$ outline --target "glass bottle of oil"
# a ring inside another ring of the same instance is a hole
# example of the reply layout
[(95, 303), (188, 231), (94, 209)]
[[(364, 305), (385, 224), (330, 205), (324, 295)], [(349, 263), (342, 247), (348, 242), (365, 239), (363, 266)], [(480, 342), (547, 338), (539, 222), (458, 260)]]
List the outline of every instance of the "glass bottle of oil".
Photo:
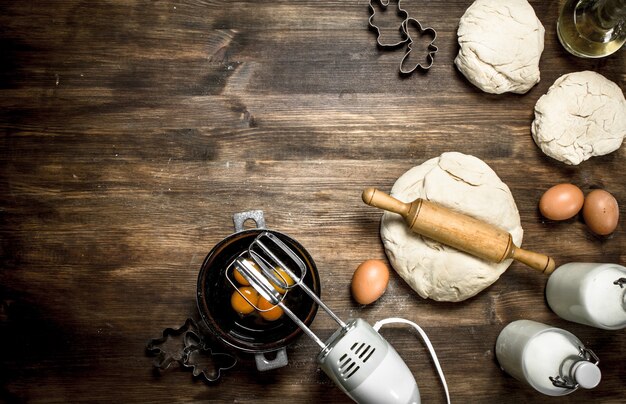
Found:
[(598, 58), (607, 56), (619, 50), (626, 41), (626, 0), (566, 0), (562, 8), (557, 24), (557, 29), (559, 40), (566, 50), (576, 56), (587, 58)]

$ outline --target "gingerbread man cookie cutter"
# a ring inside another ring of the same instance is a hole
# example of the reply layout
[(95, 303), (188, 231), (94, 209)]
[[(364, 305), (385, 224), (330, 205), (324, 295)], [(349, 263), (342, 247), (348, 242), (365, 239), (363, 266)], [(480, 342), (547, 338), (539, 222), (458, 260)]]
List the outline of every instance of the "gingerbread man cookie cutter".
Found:
[[(408, 13), (401, 5), (401, 0), (397, 0), (397, 7), (396, 12), (403, 20), (399, 27), (401, 39), (395, 42), (388, 43), (381, 40), (381, 31), (379, 26), (374, 23), (374, 18), (376, 15), (376, 8), (373, 3), (377, 3), (382, 9), (386, 9), (390, 5), (390, 0), (369, 0), (369, 6), (371, 13), (368, 21), (369, 27), (375, 31), (377, 36), (376, 41), (379, 47), (385, 49), (395, 49), (403, 45), (408, 42), (408, 48), (400, 63), (400, 74), (409, 75), (419, 68), (420, 69), (426, 71), (433, 65), (435, 55), (439, 49), (434, 45), (437, 35), (436, 31), (431, 27), (423, 28), (421, 24), (417, 19), (410, 17)], [(413, 50), (412, 46), (414, 42), (413, 38), (408, 31), (410, 25), (416, 28), (420, 36), (425, 35), (429, 35), (433, 37), (428, 45), (426, 59), (428, 63), (416, 63), (412, 68), (408, 69), (404, 67), (410, 54)]]
[[(148, 340), (146, 347), (147, 352), (156, 356), (153, 364), (156, 369), (163, 371), (169, 368), (172, 363), (177, 363), (185, 368), (190, 368), (194, 377), (201, 376), (209, 383), (217, 381), (221, 376), (222, 372), (235, 366), (237, 359), (232, 355), (225, 353), (215, 352), (207, 341), (201, 336), (201, 332), (196, 322), (189, 318), (180, 328), (164, 328), (161, 337)], [(207, 362), (213, 366), (206, 365)]]
[[(437, 35), (436, 31), (430, 27), (423, 28), (419, 21), (413, 18), (407, 18), (402, 24), (404, 30), (409, 40), (408, 49), (400, 64), (400, 72), (403, 74), (410, 74), (418, 68), (425, 70), (428, 70), (434, 62), (434, 57), (438, 50), (437, 46), (434, 45)], [(415, 66), (408, 70), (404, 69), (405, 62), (408, 58), (413, 49), (411, 48), (414, 42), (409, 32), (408, 28), (409, 24), (413, 25), (417, 30), (420, 36), (427, 35), (433, 36), (427, 47), (427, 54), (426, 58), (427, 62), (425, 65), (418, 61)]]

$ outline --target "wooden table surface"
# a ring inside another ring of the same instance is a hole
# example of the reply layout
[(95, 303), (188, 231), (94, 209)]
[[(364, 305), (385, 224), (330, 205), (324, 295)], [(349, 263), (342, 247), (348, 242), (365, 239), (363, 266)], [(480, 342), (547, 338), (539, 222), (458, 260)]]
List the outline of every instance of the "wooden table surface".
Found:
[[(563, 51), (555, 32), (559, 1), (530, 1), (546, 30), (540, 82), (525, 95), (483, 93), (468, 82), (452, 63), (458, 51), (456, 27), (470, 0), (402, 2), (410, 15), (437, 29), (439, 50), (432, 69), (403, 78), (397, 73), (403, 50), (379, 50), (368, 24), (368, 1), (256, 0), (223, 1), (177, 0), (60, 0), (52, 2), (3, 1), (0, 7), (0, 258), (0, 402), (187, 402), (192, 401), (253, 402), (350, 402), (315, 365), (317, 346), (304, 335), (288, 349), (289, 366), (261, 374), (246, 354), (213, 385), (174, 365), (159, 375), (146, 351), (146, 341), (198, 314), (195, 301), (197, 276), (204, 258), (215, 244), (233, 232), (232, 213), (256, 209), (264, 210), (268, 226), (297, 238), (313, 256), (321, 274), (322, 298), (341, 318), (361, 317), (371, 322), (395, 315), (418, 322), (432, 339), (447, 378), (453, 403), (584, 402), (614, 403), (626, 401), (625, 331), (604, 331), (560, 320), (544, 303), (545, 276), (515, 262), (491, 288), (460, 304), (420, 299), (394, 271), (386, 293), (377, 303), (362, 307), (351, 299), (349, 285), (354, 268), (366, 258), (386, 259), (378, 232), (381, 212), (362, 204), (359, 193), (368, 185), (388, 190), (407, 169), (450, 150), (477, 156), (490, 165), (511, 190), (520, 211), (525, 247), (552, 255), (559, 264), (574, 261), (626, 263), (626, 199), (625, 148), (571, 167), (544, 156), (529, 134), (535, 102), (561, 74), (593, 69), (626, 89), (625, 50), (601, 60), (580, 60)], [(574, 333), (600, 356), (603, 379), (598, 388), (555, 399), (540, 394), (499, 370), (494, 353), (495, 339), (505, 325), (517, 319), (531, 319), (564, 328)], [(604, 240), (592, 235), (579, 217), (560, 224), (543, 221), (536, 206), (546, 188), (561, 182), (573, 182), (586, 191), (594, 187), (606, 188), (621, 202), (619, 229)], [(411, 331), (394, 327), (384, 332), (415, 373), (424, 402), (444, 402), (443, 391), (424, 346)], [(311, 328), (324, 339), (332, 333), (336, 323), (320, 311)]]

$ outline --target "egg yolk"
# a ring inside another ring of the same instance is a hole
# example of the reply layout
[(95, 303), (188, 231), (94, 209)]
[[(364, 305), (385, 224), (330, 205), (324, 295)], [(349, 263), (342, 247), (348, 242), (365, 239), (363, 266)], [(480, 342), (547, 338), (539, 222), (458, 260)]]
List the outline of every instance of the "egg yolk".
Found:
[[(274, 305), (264, 298), (260, 296), (256, 290), (250, 284), (248, 280), (243, 277), (239, 270), (235, 268), (233, 272), (233, 276), (240, 285), (245, 285), (238, 288), (231, 296), (231, 305), (234, 310), (241, 315), (248, 315), (256, 312), (256, 308), (259, 309), (258, 313), (264, 320), (271, 321), (275, 321), (282, 317), (284, 312), (280, 307)], [(283, 268), (275, 267), (276, 276), (280, 281), (280, 285), (268, 278), (269, 281), (280, 294), (286, 294), (286, 289), (280, 286), (291, 286), (296, 283)], [(253, 261), (245, 260), (252, 264), (257, 271), (261, 270)]]
[(247, 298), (252, 304), (256, 305), (258, 304), (259, 296), (255, 289), (251, 287), (240, 287), (237, 292), (235, 290), (231, 296), (231, 305), (234, 310), (239, 313), (243, 315), (249, 314), (255, 311), (255, 309), (245, 298)]
[(239, 271), (238, 269), (235, 269), (233, 273), (234, 273), (234, 277), (237, 282), (242, 285), (250, 285), (250, 284), (243, 276)]
[[(245, 286), (249, 286), (250, 284), (248, 281), (236, 267), (233, 272), (234, 277), (236, 281), (240, 284)], [(260, 271), (260, 269), (257, 265), (257, 264), (252, 261), (248, 259), (245, 259), (246, 262), (251, 264), (257, 271)]]
[[(279, 274), (275, 274), (281, 282), (281, 284), (286, 282), (286, 285), (291, 286), (296, 282), (287, 274), (287, 273), (283, 268), (277, 267), (276, 266), (275, 271)], [(287, 293), (286, 292), (286, 290), (279, 285), (272, 281), (269, 282), (276, 288), (276, 290), (281, 294)]]
[(278, 320), (283, 314), (283, 310), (279, 307), (274, 305), (263, 297), (259, 297), (258, 304), (258, 308), (261, 310), (267, 310), (258, 312), (265, 320), (272, 321)]

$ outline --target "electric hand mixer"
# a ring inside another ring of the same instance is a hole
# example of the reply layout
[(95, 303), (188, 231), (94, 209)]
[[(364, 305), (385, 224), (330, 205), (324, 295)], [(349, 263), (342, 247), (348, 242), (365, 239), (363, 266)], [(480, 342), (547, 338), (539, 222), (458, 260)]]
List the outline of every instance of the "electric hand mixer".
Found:
[[(346, 324), (330, 310), (302, 281), (306, 272), (306, 265), (293, 251), (274, 234), (263, 231), (251, 244), (249, 248), (234, 259), (227, 269), (227, 276), (229, 271), (238, 271), (260, 295), (273, 305), (277, 306), (314, 341), (320, 346), (321, 350), (317, 357), (317, 361), (322, 369), (350, 398), (359, 403), (420, 403), (420, 397), (417, 384), (408, 367), (392, 346), (377, 332), (383, 325), (395, 322), (409, 324), (416, 329), (424, 341), (431, 355), (443, 385), (448, 403), (450, 402), (449, 394), (445, 379), (433, 347), (422, 329), (416, 324), (404, 319), (391, 318), (380, 321), (372, 327), (361, 318), (349, 320)], [(299, 286), (310, 297), (339, 324), (340, 328), (325, 342), (309, 329), (282, 301), (289, 289)], [(245, 296), (241, 294), (256, 309), (262, 311)], [(286, 292), (281, 295), (279, 288)]]

